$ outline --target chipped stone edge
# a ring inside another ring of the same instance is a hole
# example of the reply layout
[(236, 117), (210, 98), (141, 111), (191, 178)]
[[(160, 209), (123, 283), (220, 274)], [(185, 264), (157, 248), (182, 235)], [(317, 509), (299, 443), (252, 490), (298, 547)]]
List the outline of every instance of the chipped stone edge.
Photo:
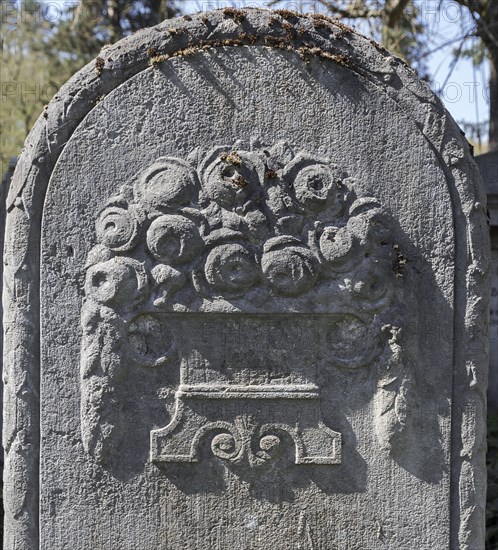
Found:
[(114, 45), (104, 48), (99, 56), (70, 79), (47, 106), (29, 134), (11, 184), (7, 201), (6, 236), (13, 236), (5, 241), (3, 298), (4, 304), (4, 444), (5, 450), (4, 493), (5, 514), (4, 549), (31, 550), (39, 549), (39, 456), (40, 434), (39, 400), (40, 380), (40, 323), (39, 304), (41, 220), (46, 189), (54, 166), (65, 145), (80, 123), (102, 98), (128, 79), (173, 57), (187, 57), (215, 47), (260, 46), (296, 51), (304, 60), (313, 56), (338, 64), (366, 79), (394, 101), (419, 128), (439, 159), (447, 175), (455, 223), (456, 254), (455, 275), (455, 341), (452, 421), (451, 520), (451, 550), (474, 550), (484, 548), (486, 472), (485, 466), (488, 294), (490, 281), (489, 258), (489, 234), (485, 216), (486, 198), (477, 168), (471, 157), (468, 144), (454, 121), (428, 87), (406, 65), (369, 39), (340, 23), (323, 16), (257, 9), (226, 9), (168, 20), (153, 28), (140, 31)]

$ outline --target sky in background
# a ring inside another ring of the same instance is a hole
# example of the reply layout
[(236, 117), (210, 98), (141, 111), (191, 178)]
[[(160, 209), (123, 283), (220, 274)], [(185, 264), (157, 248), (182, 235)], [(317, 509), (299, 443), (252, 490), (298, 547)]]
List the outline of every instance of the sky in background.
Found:
[[(474, 24), (467, 10), (462, 10), (456, 2), (449, 0), (443, 0), (439, 12), (437, 8), (440, 2), (432, 1), (417, 2), (421, 10), (422, 16), (429, 28), (428, 35), (433, 43), (432, 49), (439, 48), (428, 59), (429, 72), (431, 76), (433, 90), (437, 92), (454, 118), (460, 123), (482, 123), (488, 119), (489, 105), (489, 64), (486, 60), (480, 67), (474, 67), (470, 59), (463, 57), (456, 60), (454, 53), (462, 43), (461, 36), (472, 31)], [(471, 44), (471, 40), (467, 40), (464, 47), (468, 48)]]

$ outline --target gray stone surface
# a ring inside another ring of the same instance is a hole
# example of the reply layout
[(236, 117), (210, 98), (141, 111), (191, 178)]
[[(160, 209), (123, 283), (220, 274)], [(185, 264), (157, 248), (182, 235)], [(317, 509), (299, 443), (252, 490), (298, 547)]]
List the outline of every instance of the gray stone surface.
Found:
[(323, 18), (267, 10), (227, 10), (166, 22), (107, 48), (60, 91), (30, 134), (9, 193), (4, 282), (6, 503), (5, 549), (213, 549), (364, 548), (481, 549), (484, 535), (486, 339), (489, 274), (489, 239), (485, 214), (486, 199), (465, 140), (436, 97), (403, 63), (352, 30)]
[(482, 176), (483, 181), (488, 198), (488, 206), (490, 217), (490, 223), (491, 227), (498, 227), (498, 151), (496, 151), (477, 156), (475, 160)]
[(490, 312), (489, 341), (489, 379), (487, 397), (488, 395), (488, 408), (494, 411), (498, 412), (498, 151), (480, 155), (476, 159), (477, 164), (482, 175), (487, 195), (487, 200), (490, 222), (491, 250), (491, 289)]
[[(2, 175), (2, 178), (0, 186), (0, 246), (3, 251), (4, 239), (4, 234), (6, 213), (6, 209), (5, 205), (7, 194), (12, 176), (16, 165), (17, 159), (14, 157), (9, 160), (5, 171)], [(0, 384), (0, 410), (3, 410), (3, 381)], [(3, 446), (0, 450), (0, 467), (3, 475), (3, 461), (4, 459)], [(3, 330), (0, 339), (0, 357), (3, 357)], [(3, 261), (0, 265), (0, 280), (3, 280)], [(3, 317), (2, 302), (0, 298), (0, 317)], [(3, 425), (3, 413), (0, 419), (0, 430), (2, 429)]]

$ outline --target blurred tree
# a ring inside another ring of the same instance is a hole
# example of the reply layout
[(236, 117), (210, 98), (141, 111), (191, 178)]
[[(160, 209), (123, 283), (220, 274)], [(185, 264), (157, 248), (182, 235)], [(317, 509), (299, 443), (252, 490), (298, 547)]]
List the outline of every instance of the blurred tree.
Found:
[(22, 3), (2, 3), (2, 15), (0, 29), (2, 43), (0, 77), (1, 85), (0, 108), (0, 146), (1, 176), (6, 169), (9, 158), (18, 155), (26, 136), (45, 105), (59, 88), (60, 78), (56, 52), (51, 52), (47, 41), (52, 26), (40, 11), (40, 4), (31, 0)]
[(489, 126), (489, 146), (490, 150), (498, 150), (498, 0), (456, 0), (460, 5), (469, 10), (475, 25), (475, 32), (482, 42), (486, 49), (490, 60), (490, 69), (489, 92), (490, 105)]
[(96, 56), (104, 45), (113, 43), (125, 36), (145, 27), (153, 26), (167, 18), (177, 15), (179, 11), (177, 6), (164, 0), (81, 0), (76, 4), (69, 5), (57, 27), (51, 42), (69, 59), (73, 59), (81, 64), (81, 60), (87, 62)]
[(81, 0), (77, 3), (64, 3), (56, 9), (52, 2), (29, 0), (13, 0), (1, 3), (0, 32), (2, 43), (0, 78), (1, 86), (0, 109), (0, 177), (4, 174), (10, 158), (19, 155), (26, 136), (43, 109), (64, 82), (83, 66), (97, 56), (103, 45), (113, 42), (141, 28), (154, 25), (178, 13), (178, 7), (163, 0)]

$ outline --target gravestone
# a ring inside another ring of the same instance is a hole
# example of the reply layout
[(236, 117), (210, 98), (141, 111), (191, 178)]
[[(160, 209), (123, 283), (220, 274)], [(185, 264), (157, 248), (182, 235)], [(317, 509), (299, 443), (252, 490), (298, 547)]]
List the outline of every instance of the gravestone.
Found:
[(491, 252), (491, 290), (490, 313), (489, 340), (489, 378), (487, 395), (488, 399), (488, 409), (494, 412), (498, 412), (498, 151), (483, 154), (476, 157), (476, 161), (482, 176), (487, 195), (487, 200), (490, 222)]
[(489, 244), (484, 195), (466, 141), (437, 98), (401, 61), (349, 28), (321, 16), (230, 8), (162, 23), (107, 48), (55, 96), (29, 136), (9, 193), (5, 256), (5, 548), (26, 549), (279, 549), (482, 548), (484, 538), (486, 333)]
[[(2, 179), (0, 185), (0, 245), (3, 251), (4, 238), (5, 220), (6, 211), (5, 206), (7, 193), (12, 175), (14, 171), (17, 160), (14, 156), (7, 164), (7, 168), (4, 172), (2, 169)], [(0, 410), (3, 410), (3, 383), (0, 383)], [(3, 473), (3, 446), (0, 450), (0, 467)], [(0, 337), (0, 357), (3, 357), (3, 334)], [(3, 279), (3, 262), (0, 266), (0, 279)], [(3, 316), (2, 302), (0, 298), (0, 315)], [(1, 417), (0, 420), (0, 428), (1, 430), (3, 422)]]

